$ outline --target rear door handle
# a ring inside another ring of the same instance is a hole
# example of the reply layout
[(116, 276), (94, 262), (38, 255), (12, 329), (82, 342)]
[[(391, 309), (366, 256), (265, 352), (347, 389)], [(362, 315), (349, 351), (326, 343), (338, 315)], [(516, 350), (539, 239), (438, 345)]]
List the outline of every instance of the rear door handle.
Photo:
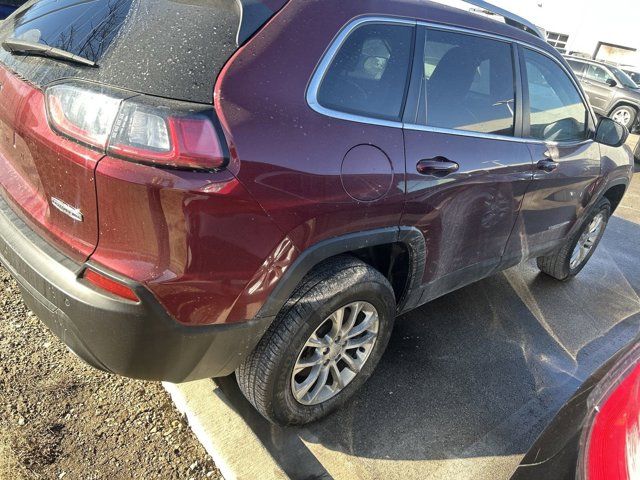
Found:
[(540, 160), (537, 164), (538, 169), (549, 173), (554, 171), (558, 168), (559, 164), (549, 159), (542, 159), (544, 160)]
[(417, 164), (416, 168), (418, 172), (423, 175), (430, 175), (438, 177), (443, 177), (459, 170), (458, 164), (443, 157), (436, 157), (434, 158), (420, 160)]

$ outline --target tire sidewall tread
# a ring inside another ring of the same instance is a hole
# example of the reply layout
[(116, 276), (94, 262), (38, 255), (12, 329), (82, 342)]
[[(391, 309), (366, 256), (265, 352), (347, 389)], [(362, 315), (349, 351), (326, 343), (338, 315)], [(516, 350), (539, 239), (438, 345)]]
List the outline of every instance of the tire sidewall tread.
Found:
[[(354, 257), (343, 255), (322, 263), (305, 277), (286, 303), (256, 348), (236, 373), (240, 388), (248, 399), (263, 416), (275, 424), (296, 425), (308, 423), (327, 415), (345, 402), (357, 391), (373, 372), (388, 343), (394, 323), (396, 305), (393, 290), (387, 279), (372, 267)], [(372, 303), (378, 311), (380, 322), (377, 341), (364, 367), (358, 374), (338, 395), (319, 405), (305, 406), (296, 401), (291, 390), (291, 372), (303, 345), (319, 325), (338, 308), (358, 300)]]
[[(602, 197), (594, 206), (588, 215), (584, 219), (580, 229), (558, 250), (550, 255), (537, 258), (537, 265), (542, 272), (561, 281), (568, 281), (577, 275), (586, 265), (597, 249), (605, 231), (612, 213), (611, 205), (608, 199)], [(585, 228), (589, 226), (594, 218), (604, 209), (606, 212), (605, 225), (602, 231), (588, 255), (585, 258), (576, 268), (572, 269), (570, 267), (571, 256)]]

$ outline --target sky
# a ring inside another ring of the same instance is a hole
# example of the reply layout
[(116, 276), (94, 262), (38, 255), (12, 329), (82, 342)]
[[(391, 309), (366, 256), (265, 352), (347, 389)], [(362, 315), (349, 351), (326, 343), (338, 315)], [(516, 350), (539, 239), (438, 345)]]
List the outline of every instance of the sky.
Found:
[[(494, 4), (524, 17), (548, 31), (570, 34), (570, 46), (572, 50), (584, 51), (586, 53), (593, 53), (598, 41), (622, 45), (638, 49), (636, 57), (637, 62), (640, 66), (640, 0), (489, 0)], [(442, 3), (460, 8), (470, 8), (461, 0), (435, 0)]]

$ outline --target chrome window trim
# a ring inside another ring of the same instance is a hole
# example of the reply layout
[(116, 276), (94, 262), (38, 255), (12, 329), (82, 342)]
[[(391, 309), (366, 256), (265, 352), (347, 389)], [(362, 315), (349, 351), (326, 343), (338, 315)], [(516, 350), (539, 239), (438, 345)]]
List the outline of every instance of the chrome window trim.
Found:
[(419, 131), (467, 137), (476, 138), (523, 143), (521, 142), (528, 140), (522, 137), (500, 135), (498, 134), (491, 134), (471, 131), (442, 128), (415, 124), (404, 124), (404, 129), (411, 131)]
[(523, 41), (495, 34), (460, 27), (389, 16), (363, 16), (355, 19), (345, 25), (331, 42), (314, 71), (306, 91), (306, 102), (311, 109), (320, 114), (327, 117), (364, 124), (417, 131), (447, 134), (467, 137), (554, 146), (566, 146), (586, 144), (594, 139), (566, 142), (552, 142), (526, 137), (509, 136), (434, 127), (424, 125), (408, 124), (401, 121), (388, 120), (343, 112), (322, 106), (318, 100), (318, 92), (329, 68), (339, 50), (354, 30), (363, 25), (373, 23), (412, 26), (417, 26), (469, 35), (474, 35), (524, 47), (537, 52), (551, 59), (566, 73), (581, 97), (594, 125), (597, 125), (595, 115), (583, 91), (575, 77), (560, 61), (551, 54), (543, 49)]

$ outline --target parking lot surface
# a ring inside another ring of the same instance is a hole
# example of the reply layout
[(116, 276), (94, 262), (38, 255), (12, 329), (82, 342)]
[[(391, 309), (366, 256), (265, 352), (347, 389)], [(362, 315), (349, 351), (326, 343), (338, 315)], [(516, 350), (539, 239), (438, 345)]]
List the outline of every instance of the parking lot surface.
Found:
[(389, 479), (494, 479), (509, 478), (530, 446), (567, 399), (595, 369), (640, 332), (640, 173), (636, 173), (631, 189), (610, 223), (601, 246), (582, 273), (574, 280), (563, 284), (539, 273), (533, 261), (464, 288), (399, 318), (388, 350), (375, 373), (358, 397), (340, 412), (319, 423), (303, 428), (279, 428), (269, 425), (255, 413), (241, 395), (232, 377), (217, 381), (222, 390), (287, 473), (294, 479), (313, 478), (358, 479), (384, 478)]
[[(538, 273), (533, 261), (464, 288), (399, 318), (388, 350), (376, 372), (358, 396), (341, 411), (319, 423), (302, 428), (279, 429), (265, 422), (242, 397), (232, 376), (218, 381), (226, 403), (240, 415), (290, 478), (384, 479), (500, 479), (509, 477), (530, 445), (572, 393), (598, 366), (640, 332), (640, 167), (631, 188), (610, 224), (598, 252), (578, 278), (563, 284)], [(0, 350), (4, 373), (0, 379), (0, 478), (216, 478), (220, 473), (185, 428), (183, 419), (172, 409), (159, 385), (127, 380), (93, 370), (71, 355), (22, 304), (15, 283), (0, 269), (0, 283), (4, 288), (0, 303)], [(255, 462), (255, 455), (241, 460)]]

